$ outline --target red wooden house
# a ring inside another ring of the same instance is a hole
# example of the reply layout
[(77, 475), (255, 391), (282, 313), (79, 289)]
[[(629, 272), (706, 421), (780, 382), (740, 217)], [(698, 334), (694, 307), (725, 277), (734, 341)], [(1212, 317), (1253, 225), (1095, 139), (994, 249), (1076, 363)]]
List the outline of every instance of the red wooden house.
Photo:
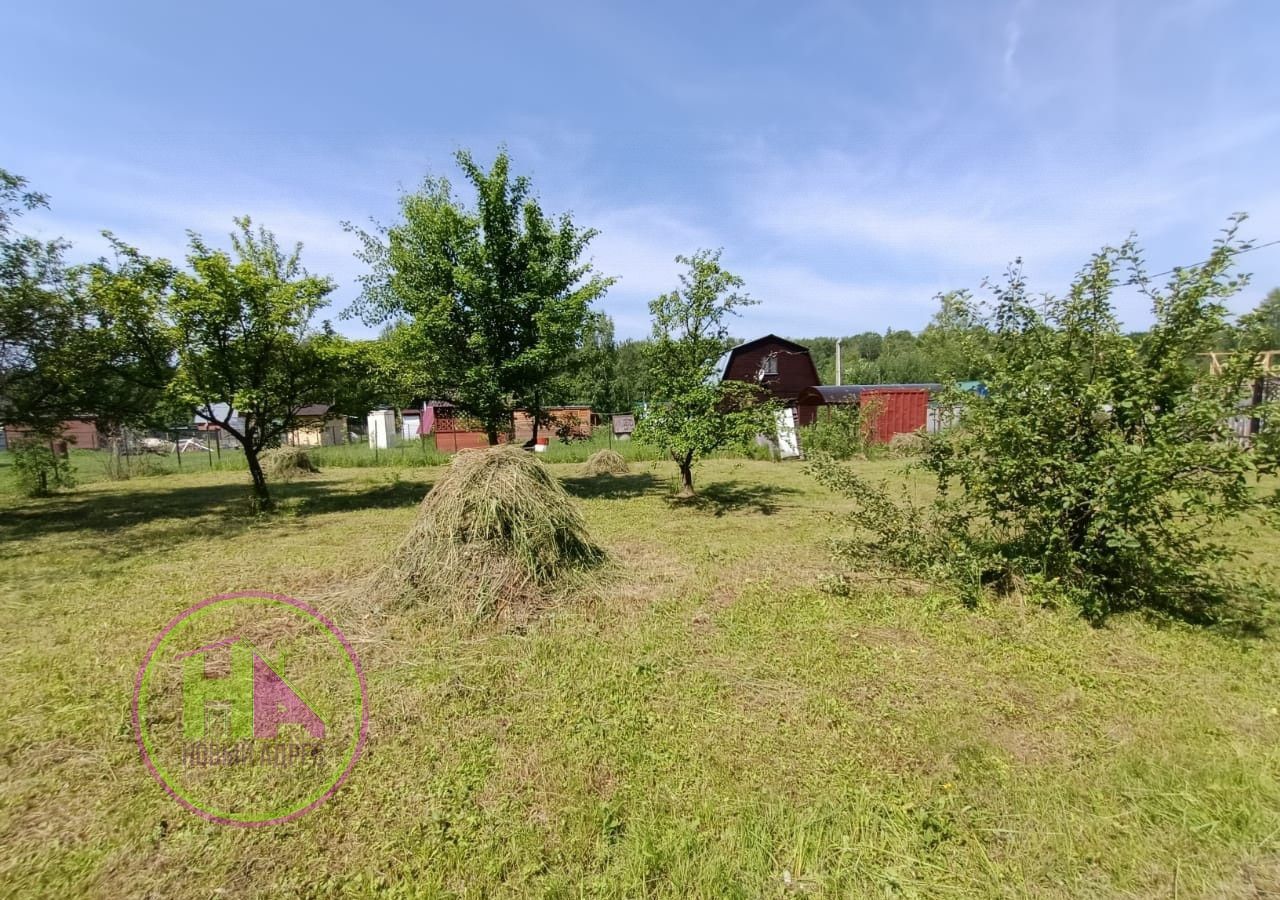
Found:
[[(796, 407), (799, 396), (806, 390), (820, 384), (820, 379), (807, 347), (769, 333), (762, 337), (737, 345), (724, 354), (718, 364), (717, 372), (719, 380), (733, 380), (758, 385), (787, 407)], [(804, 407), (797, 407), (798, 425), (811, 424), (813, 409), (809, 409), (807, 419)]]

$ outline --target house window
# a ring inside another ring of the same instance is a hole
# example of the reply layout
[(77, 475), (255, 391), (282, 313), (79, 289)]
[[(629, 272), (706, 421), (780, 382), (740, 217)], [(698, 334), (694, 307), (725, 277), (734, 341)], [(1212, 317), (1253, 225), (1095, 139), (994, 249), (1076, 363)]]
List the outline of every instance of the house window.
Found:
[(770, 354), (762, 361), (760, 373), (760, 377), (771, 376), (776, 376), (778, 372), (777, 354)]

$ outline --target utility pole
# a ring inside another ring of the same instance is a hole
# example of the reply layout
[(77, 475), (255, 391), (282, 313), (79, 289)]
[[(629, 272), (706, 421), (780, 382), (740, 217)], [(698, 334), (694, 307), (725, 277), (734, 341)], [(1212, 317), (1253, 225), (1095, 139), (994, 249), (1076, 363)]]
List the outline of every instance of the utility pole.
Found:
[(842, 341), (838, 337), (835, 344), (835, 385), (840, 386), (842, 383)]

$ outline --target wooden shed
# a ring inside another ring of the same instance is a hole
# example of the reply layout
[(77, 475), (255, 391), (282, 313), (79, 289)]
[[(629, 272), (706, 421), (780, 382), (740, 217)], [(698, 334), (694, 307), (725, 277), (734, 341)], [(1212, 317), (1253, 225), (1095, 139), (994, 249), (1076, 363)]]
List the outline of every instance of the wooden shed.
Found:
[(284, 435), (284, 443), (290, 446), (334, 446), (344, 443), (346, 438), (346, 418), (334, 412), (329, 404), (310, 404), (296, 410), (294, 427)]
[(818, 407), (834, 405), (856, 406), (865, 412), (875, 410), (875, 417), (870, 426), (869, 437), (877, 443), (888, 443), (894, 435), (910, 433), (927, 428), (930, 396), (941, 387), (936, 384), (885, 384), (873, 385), (816, 386), (803, 391), (796, 399), (802, 422), (816, 421)]

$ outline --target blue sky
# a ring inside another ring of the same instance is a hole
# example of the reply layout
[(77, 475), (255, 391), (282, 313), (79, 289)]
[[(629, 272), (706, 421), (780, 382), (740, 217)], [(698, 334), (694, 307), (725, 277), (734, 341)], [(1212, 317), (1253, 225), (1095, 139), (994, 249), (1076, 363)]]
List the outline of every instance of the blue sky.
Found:
[[(0, 164), (52, 195), (53, 210), (29, 218), (28, 228), (71, 238), (79, 258), (99, 255), (103, 227), (155, 255), (181, 258), (188, 227), (217, 239), (246, 211), (287, 240), (303, 240), (308, 268), (336, 278), (335, 314), (355, 297), (361, 266), (340, 221), (392, 220), (398, 195), (428, 172), (453, 175), (450, 153), (467, 146), (485, 161), (505, 141), (519, 171), (530, 174), (547, 211), (572, 210), (580, 223), (601, 229), (591, 253), (600, 270), (622, 278), (603, 303), (623, 337), (647, 333), (647, 299), (674, 286), (674, 254), (717, 245), (760, 302), (736, 328), (737, 333), (831, 334), (925, 325), (939, 290), (977, 286), (1020, 255), (1035, 289), (1059, 292), (1092, 249), (1138, 231), (1153, 272), (1201, 259), (1230, 212), (1249, 211), (1248, 235), (1262, 241), (1280, 239), (1280, 7), (1270, 0), (927, 2), (558, 3), (505, 4), (31, 3), (6, 10), (7, 47), (0, 59)], [(1280, 281), (1280, 245), (1241, 258), (1256, 279), (1235, 306), (1246, 309)], [(1120, 313), (1135, 328), (1149, 320), (1144, 300), (1125, 294)], [(345, 321), (340, 331), (369, 334), (358, 322)]]

